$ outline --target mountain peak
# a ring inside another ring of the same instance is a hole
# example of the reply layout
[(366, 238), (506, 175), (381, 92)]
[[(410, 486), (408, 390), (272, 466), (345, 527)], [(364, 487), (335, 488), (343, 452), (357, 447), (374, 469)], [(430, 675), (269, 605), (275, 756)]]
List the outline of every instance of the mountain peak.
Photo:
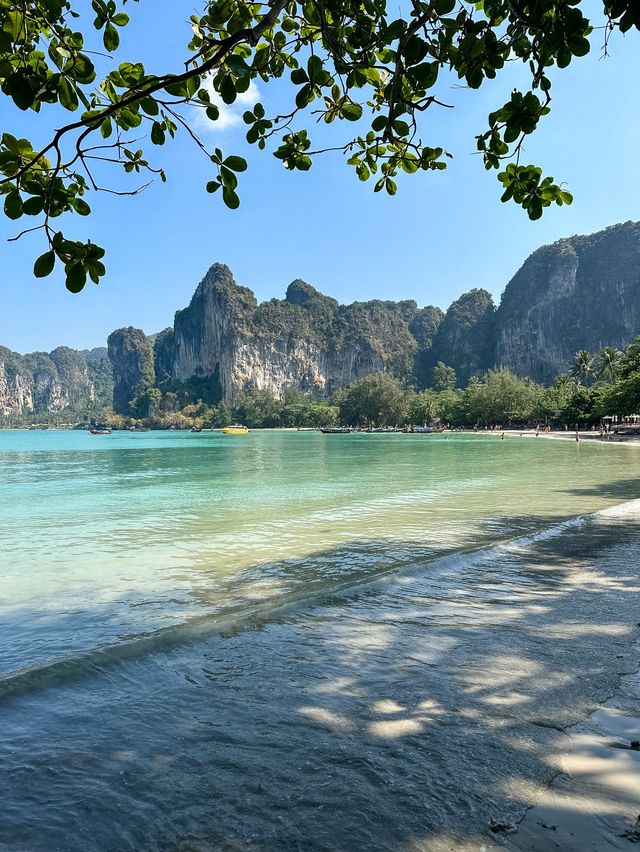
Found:
[(209, 269), (202, 280), (201, 284), (207, 286), (211, 286), (219, 284), (235, 285), (235, 281), (232, 273), (229, 267), (225, 264), (216, 262)]

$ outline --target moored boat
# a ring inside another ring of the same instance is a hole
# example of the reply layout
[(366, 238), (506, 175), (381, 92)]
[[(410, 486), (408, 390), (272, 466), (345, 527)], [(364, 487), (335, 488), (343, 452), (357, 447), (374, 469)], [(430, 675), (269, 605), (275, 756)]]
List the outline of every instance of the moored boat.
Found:
[(234, 435), (247, 434), (249, 431), (248, 427), (238, 424), (231, 425), (233, 426), (223, 427), (220, 431), (224, 434), (229, 434)]
[(320, 431), (324, 434), (351, 434), (353, 430), (349, 427), (332, 427), (330, 428), (321, 428)]
[(97, 428), (89, 427), (89, 431), (91, 435), (102, 435), (111, 434), (112, 430), (108, 428)]

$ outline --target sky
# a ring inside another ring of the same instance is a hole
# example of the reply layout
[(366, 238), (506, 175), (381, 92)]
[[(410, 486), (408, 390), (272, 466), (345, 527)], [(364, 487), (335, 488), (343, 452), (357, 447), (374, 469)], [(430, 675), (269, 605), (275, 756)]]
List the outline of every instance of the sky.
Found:
[[(487, 114), (507, 100), (511, 88), (524, 79), (521, 66), (476, 92), (446, 85), (442, 93), (456, 108), (425, 114), (421, 134), (427, 144), (443, 146), (454, 155), (447, 171), (401, 176), (396, 197), (373, 193), (373, 182), (361, 183), (339, 155), (318, 157), (309, 173), (289, 172), (269, 153), (246, 144), (239, 114), (258, 96), (269, 114), (286, 111), (292, 93), (288, 85), (259, 83), (239, 107), (225, 113), (221, 122), (201, 130), (207, 145), (247, 157), (250, 169), (239, 177), (240, 209), (227, 211), (218, 195), (207, 195), (204, 184), (214, 176), (207, 160), (184, 135), (160, 149), (149, 145), (144, 150), (167, 171), (168, 183), (155, 182), (139, 196), (125, 199), (102, 193), (89, 199), (94, 211), (89, 220), (74, 216), (59, 221), (69, 238), (91, 238), (106, 248), (107, 274), (98, 287), (90, 283), (76, 296), (65, 291), (62, 270), (41, 281), (32, 276), (33, 261), (45, 248), (39, 235), (28, 235), (16, 242), (6, 241), (22, 228), (0, 216), (0, 344), (19, 352), (48, 351), (61, 344), (83, 349), (103, 345), (112, 329), (131, 324), (152, 334), (172, 324), (174, 312), (185, 306), (210, 265), (218, 261), (229, 265), (237, 282), (253, 289), (259, 301), (283, 297), (288, 283), (299, 277), (342, 302), (371, 299), (409, 299), (445, 307), (471, 287), (486, 287), (497, 301), (511, 277), (535, 248), (574, 234), (592, 232), (622, 221), (640, 219), (639, 33), (616, 34), (609, 44), (609, 58), (602, 58), (600, 31), (592, 35), (592, 52), (563, 71), (553, 73), (552, 110), (525, 148), (524, 161), (539, 165), (574, 193), (574, 205), (548, 208), (539, 222), (531, 222), (520, 207), (500, 202), (501, 187), (494, 172), (486, 173), (475, 149), (474, 135), (485, 128)], [(133, 21), (124, 31), (118, 61), (142, 60), (151, 71), (180, 68), (189, 34), (187, 19), (193, 6), (174, 0), (142, 0), (127, 6)], [(39, 141), (68, 117), (48, 111), (35, 116), (1, 103), (0, 130)], [(353, 126), (338, 122), (311, 138), (344, 142)], [(121, 178), (114, 174), (111, 185), (120, 186)]]

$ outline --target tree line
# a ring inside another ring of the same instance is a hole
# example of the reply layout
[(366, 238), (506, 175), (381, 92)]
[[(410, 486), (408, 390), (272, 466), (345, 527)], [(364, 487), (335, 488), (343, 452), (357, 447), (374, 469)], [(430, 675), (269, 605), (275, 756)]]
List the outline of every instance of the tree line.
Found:
[(340, 425), (363, 427), (422, 425), (438, 420), (453, 427), (519, 427), (534, 423), (547, 423), (560, 427), (589, 426), (600, 422), (603, 417), (631, 415), (640, 412), (640, 336), (623, 351), (608, 346), (596, 355), (583, 350), (577, 353), (569, 371), (558, 375), (552, 386), (546, 387), (528, 378), (520, 378), (506, 369), (489, 370), (481, 378), (472, 378), (465, 388), (457, 387), (455, 369), (441, 362), (433, 369), (431, 388), (419, 392), (389, 373), (369, 374), (327, 398), (305, 394), (296, 389), (288, 389), (280, 399), (267, 390), (245, 390), (232, 402), (215, 402), (202, 393), (203, 387), (172, 385), (169, 389), (149, 388), (130, 404), (135, 415), (129, 418), (103, 411), (103, 420), (113, 426), (122, 428), (140, 423), (153, 428), (215, 428), (239, 421), (251, 428), (314, 428)]

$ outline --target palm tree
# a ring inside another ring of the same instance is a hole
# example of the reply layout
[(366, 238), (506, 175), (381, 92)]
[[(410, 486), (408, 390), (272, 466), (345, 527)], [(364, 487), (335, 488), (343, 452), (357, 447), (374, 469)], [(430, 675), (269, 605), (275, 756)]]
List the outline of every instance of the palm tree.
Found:
[(584, 382), (585, 385), (588, 385), (590, 380), (595, 376), (595, 361), (594, 356), (586, 350), (579, 350), (576, 354), (569, 373), (572, 377)]
[(606, 382), (613, 383), (618, 379), (622, 362), (624, 359), (624, 353), (614, 347), (605, 347), (599, 354), (597, 360), (597, 367), (598, 377)]

